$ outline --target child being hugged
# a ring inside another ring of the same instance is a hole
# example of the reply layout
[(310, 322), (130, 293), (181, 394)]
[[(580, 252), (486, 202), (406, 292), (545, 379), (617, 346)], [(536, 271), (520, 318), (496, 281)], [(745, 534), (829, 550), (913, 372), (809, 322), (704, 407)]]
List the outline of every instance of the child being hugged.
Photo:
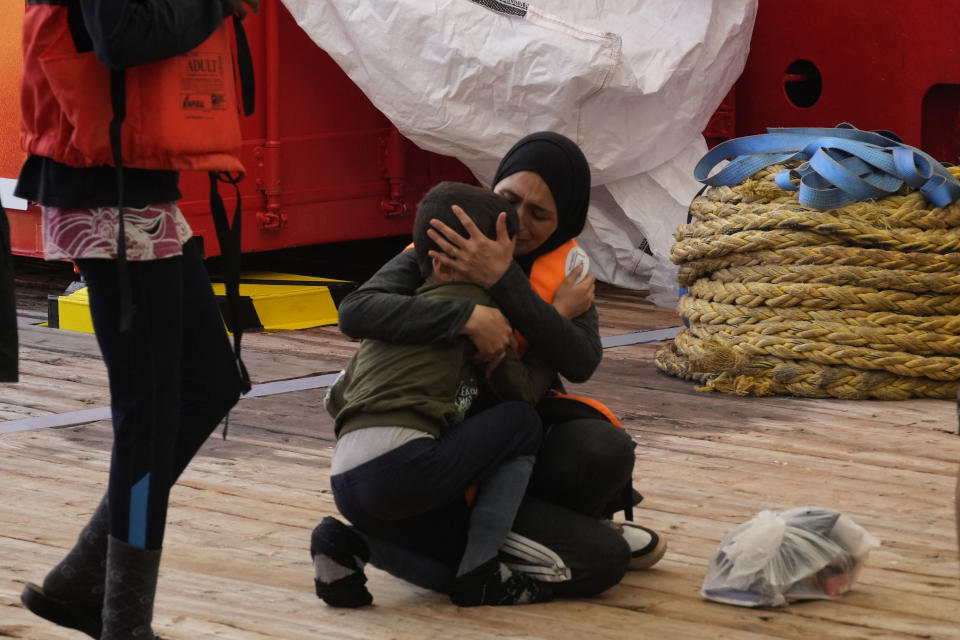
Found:
[[(521, 360), (510, 348), (494, 363), (475, 363), (476, 348), (465, 336), (448, 345), (407, 345), (365, 340), (329, 392), (324, 403), (335, 420), (337, 445), (331, 465), (331, 483), (337, 508), (352, 524), (354, 529), (329, 516), (314, 529), (311, 546), (318, 596), (331, 606), (358, 607), (372, 602), (362, 569), (370, 554), (363, 536), (372, 536), (397, 546), (452, 560), (451, 566), (460, 564), (448, 596), (460, 606), (523, 604), (551, 599), (550, 585), (509, 569), (497, 557), (524, 495), (542, 435), (541, 421), (532, 405), (543, 396), (555, 373), (531, 355)], [(482, 287), (460, 281), (428, 252), (439, 250), (427, 234), (431, 219), (438, 219), (466, 234), (451, 207), (462, 206), (482, 234), (495, 239), (498, 214), (505, 211), (509, 235), (513, 237), (517, 228), (517, 213), (506, 199), (482, 188), (447, 182), (429, 191), (419, 205), (414, 228), (414, 246), (426, 282), (416, 295), (438, 299), (465, 300), (477, 305), (496, 306)], [(466, 522), (465, 535), (449, 540), (449, 549), (418, 549), (422, 532), (438, 519), (449, 519), (449, 509), (463, 508), (465, 490), (479, 485)], [(500, 403), (481, 412), (467, 413), (478, 394), (489, 391)]]

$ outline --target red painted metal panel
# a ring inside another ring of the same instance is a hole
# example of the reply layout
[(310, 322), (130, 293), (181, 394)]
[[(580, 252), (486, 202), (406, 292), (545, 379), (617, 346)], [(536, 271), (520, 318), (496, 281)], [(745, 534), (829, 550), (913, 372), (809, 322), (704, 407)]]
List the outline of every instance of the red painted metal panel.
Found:
[(38, 207), (32, 205), (28, 210), (22, 211), (5, 207), (10, 227), (11, 245), (14, 254), (31, 257), (43, 258), (43, 243), (40, 211)]
[(0, 2), (0, 178), (15, 178), (25, 155), (20, 151), (19, 140), (20, 121), (19, 88), (20, 70), (22, 66), (21, 35), (20, 35), (24, 12), (24, 4), (19, 2)]
[[(388, 121), (327, 55), (308, 38), (278, 0), (266, 0), (259, 15), (248, 18), (246, 28), (254, 56), (257, 91), (256, 114), (244, 121), (244, 162), (249, 174), (241, 184), (244, 213), (243, 232), (244, 252), (260, 251), (323, 243), (400, 235), (410, 232), (416, 204), (424, 192), (442, 179), (474, 181), (471, 173), (457, 160), (426, 152), (398, 136)], [(208, 211), (206, 176), (184, 175), (182, 207), (196, 233), (204, 234), (209, 255), (217, 253), (217, 245)], [(229, 210), (235, 205), (231, 193), (221, 188)]]
[[(19, 145), (20, 119), (19, 86), (22, 61), (21, 38), (20, 34), (25, 6), (20, 2), (1, 2), (0, 7), (0, 179), (11, 188), (25, 157)], [(6, 206), (11, 232), (11, 242), (17, 253), (37, 257), (42, 256), (42, 235), (39, 224), (39, 211), (35, 206), (28, 211), (20, 211), (12, 208), (8, 200)]]
[(807, 0), (801, 3), (761, 0), (746, 68), (736, 87), (737, 136), (761, 133), (769, 126), (808, 126), (831, 127), (845, 120), (862, 129), (888, 129), (900, 135), (908, 144), (921, 147), (941, 160), (956, 161), (960, 148), (960, 67), (955, 63), (960, 47), (954, 35), (960, 28), (960, 14), (951, 0), (927, 0), (923, 2), (855, 0)]
[(736, 137), (736, 92), (735, 88), (729, 92), (711, 118), (703, 132), (708, 148), (712, 148), (721, 142)]

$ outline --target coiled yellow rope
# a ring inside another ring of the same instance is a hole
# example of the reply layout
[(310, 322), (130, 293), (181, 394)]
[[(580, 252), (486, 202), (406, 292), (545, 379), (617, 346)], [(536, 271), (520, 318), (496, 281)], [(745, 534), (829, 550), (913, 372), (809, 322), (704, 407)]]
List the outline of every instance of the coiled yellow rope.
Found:
[[(656, 354), (656, 364), (665, 373), (703, 383), (703, 389), (743, 395), (787, 394), (814, 397), (903, 399), (913, 397), (954, 398), (960, 378), (960, 203), (933, 209), (921, 195), (908, 189), (878, 201), (855, 203), (835, 210), (819, 211), (799, 205), (796, 193), (779, 189), (772, 178), (785, 167), (771, 166), (734, 187), (714, 187), (693, 201), (690, 211), (697, 221), (678, 228), (671, 257), (679, 266), (680, 284), (690, 288), (677, 307), (690, 326)], [(960, 168), (949, 170), (960, 178)]]

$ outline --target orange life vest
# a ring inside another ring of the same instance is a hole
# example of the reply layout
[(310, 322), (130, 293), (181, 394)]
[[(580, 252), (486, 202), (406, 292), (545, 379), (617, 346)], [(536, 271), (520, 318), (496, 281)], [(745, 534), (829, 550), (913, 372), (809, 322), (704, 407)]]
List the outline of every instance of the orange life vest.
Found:
[(552, 304), (555, 298), (556, 292), (566, 277), (566, 264), (567, 256), (572, 249), (579, 245), (575, 240), (571, 239), (557, 248), (539, 257), (534, 261), (529, 278), (532, 289), (545, 301)]
[[(567, 276), (566, 271), (567, 256), (571, 250), (578, 246), (575, 240), (571, 239), (556, 249), (539, 257), (534, 261), (529, 278), (532, 290), (548, 303), (553, 304), (557, 290)], [(548, 394), (547, 398), (562, 398), (580, 403), (587, 406), (596, 411), (612, 423), (622, 428), (623, 426), (610, 409), (598, 401), (588, 397), (571, 395), (552, 390)], [(519, 354), (525, 352), (527, 347), (527, 341), (517, 332), (516, 335), (519, 345)]]
[[(126, 69), (126, 116), (122, 130), (123, 165), (132, 168), (244, 172), (240, 161), (241, 137), (231, 35), (227, 20), (208, 39), (190, 52), (168, 59)], [(68, 21), (68, 7), (63, 4), (27, 4), (23, 26), (24, 65), (21, 86), (22, 127), (21, 144), (28, 153), (43, 156), (74, 167), (114, 165), (109, 135), (111, 117), (111, 71), (99, 62), (92, 51), (78, 51)]]
[[(549, 304), (553, 303), (557, 289), (566, 277), (566, 262), (568, 253), (578, 245), (575, 240), (571, 239), (556, 249), (540, 256), (533, 263), (529, 277), (531, 289)], [(528, 343), (519, 332), (515, 332), (518, 343), (518, 354), (522, 355), (527, 349)]]

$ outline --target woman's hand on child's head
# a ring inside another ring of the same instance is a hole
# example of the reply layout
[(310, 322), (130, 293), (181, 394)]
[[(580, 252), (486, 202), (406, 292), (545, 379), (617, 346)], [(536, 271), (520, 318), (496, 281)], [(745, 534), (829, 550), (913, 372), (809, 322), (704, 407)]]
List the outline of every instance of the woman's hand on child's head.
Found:
[(572, 270), (557, 289), (553, 304), (558, 313), (567, 318), (574, 318), (589, 310), (594, 301), (596, 278), (588, 273), (581, 282), (576, 282), (584, 266), (580, 265)]
[(507, 349), (513, 336), (513, 330), (506, 318), (498, 309), (481, 305), (475, 305), (473, 311), (461, 330), (460, 333), (467, 336), (473, 343), (477, 350), (475, 361), (480, 362), (487, 362), (497, 357)]
[(514, 239), (509, 237), (506, 226), (506, 213), (501, 213), (497, 220), (497, 240), (491, 240), (482, 233), (461, 207), (455, 205), (451, 208), (466, 230), (467, 237), (462, 236), (441, 221), (433, 218), (430, 223), (433, 228), (427, 230), (427, 234), (437, 245), (441, 251), (430, 251), (429, 255), (438, 259), (452, 271), (458, 281), (472, 282), (486, 288), (495, 284), (506, 271), (513, 259)]

